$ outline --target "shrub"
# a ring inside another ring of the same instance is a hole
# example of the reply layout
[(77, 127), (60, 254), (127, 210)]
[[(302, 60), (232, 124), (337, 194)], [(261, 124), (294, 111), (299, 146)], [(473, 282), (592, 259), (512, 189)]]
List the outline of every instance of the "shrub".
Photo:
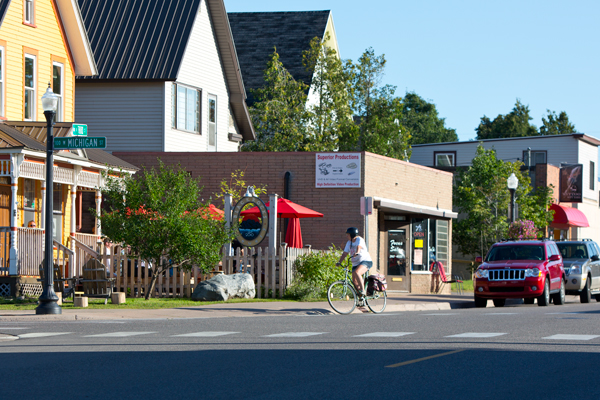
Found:
[(327, 252), (316, 251), (302, 256), (297, 259), (295, 263), (295, 275), (293, 283), (286, 291), (286, 297), (302, 300), (314, 300), (326, 297), (326, 291), (330, 284), (337, 280), (343, 279), (345, 270), (335, 265), (342, 253), (334, 247)]
[(533, 221), (527, 220), (521, 220), (511, 223), (508, 231), (508, 235), (509, 239), (514, 240), (532, 240), (538, 238), (538, 230), (535, 226)]

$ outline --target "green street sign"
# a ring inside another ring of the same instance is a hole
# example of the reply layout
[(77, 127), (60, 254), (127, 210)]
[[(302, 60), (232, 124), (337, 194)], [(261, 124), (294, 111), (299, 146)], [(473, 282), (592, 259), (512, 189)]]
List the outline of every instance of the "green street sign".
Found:
[(85, 124), (73, 124), (72, 129), (73, 127), (72, 134), (74, 136), (88, 136), (87, 131), (87, 125)]
[(55, 137), (53, 142), (55, 150), (67, 149), (71, 149), (92, 148), (101, 149), (106, 148), (106, 137)]

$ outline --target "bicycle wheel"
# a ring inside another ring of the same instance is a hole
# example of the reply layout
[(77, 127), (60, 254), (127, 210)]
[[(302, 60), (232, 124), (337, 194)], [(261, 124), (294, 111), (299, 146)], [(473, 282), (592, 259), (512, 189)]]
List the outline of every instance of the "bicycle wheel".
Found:
[(374, 291), (371, 296), (366, 296), (365, 300), (368, 307), (373, 313), (380, 313), (384, 311), (386, 306), (387, 300), (387, 296), (386, 291)]
[(333, 310), (340, 314), (350, 314), (355, 308), (357, 304), (357, 296), (355, 290), (349, 282), (341, 281), (336, 281), (328, 288), (327, 297), (329, 303)]

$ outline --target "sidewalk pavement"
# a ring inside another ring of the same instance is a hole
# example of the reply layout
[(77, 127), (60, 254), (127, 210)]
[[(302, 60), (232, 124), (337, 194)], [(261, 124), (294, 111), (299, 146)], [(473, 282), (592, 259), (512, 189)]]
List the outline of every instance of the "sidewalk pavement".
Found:
[[(0, 322), (64, 321), (81, 320), (149, 319), (217, 318), (233, 317), (271, 316), (294, 315), (322, 315), (335, 314), (327, 302), (283, 302), (245, 303), (224, 303), (194, 307), (186, 307), (167, 309), (63, 309), (62, 315), (36, 315), (34, 310), (0, 310)], [(397, 312), (445, 310), (474, 307), (473, 295), (417, 295), (388, 292), (387, 306), (384, 313)], [(354, 313), (363, 313), (357, 308)]]

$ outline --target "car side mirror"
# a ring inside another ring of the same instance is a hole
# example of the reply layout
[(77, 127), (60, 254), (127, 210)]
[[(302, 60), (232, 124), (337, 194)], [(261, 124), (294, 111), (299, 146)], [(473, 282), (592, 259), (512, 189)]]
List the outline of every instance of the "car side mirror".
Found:
[(477, 256), (475, 260), (476, 263), (482, 263), (483, 261), (481, 256)]
[(556, 254), (550, 256), (549, 261), (558, 261), (560, 260), (560, 256)]
[(592, 261), (599, 261), (600, 259), (600, 257), (597, 255), (593, 255), (591, 258)]

